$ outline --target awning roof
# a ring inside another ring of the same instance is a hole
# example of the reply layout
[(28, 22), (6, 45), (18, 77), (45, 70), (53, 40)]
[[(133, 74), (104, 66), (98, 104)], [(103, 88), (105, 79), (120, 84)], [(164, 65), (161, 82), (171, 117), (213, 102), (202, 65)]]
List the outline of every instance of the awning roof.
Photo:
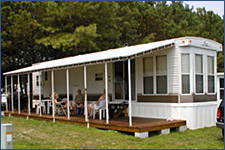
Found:
[(133, 46), (128, 46), (120, 48), (97, 52), (81, 55), (54, 60), (35, 64), (29, 67), (24, 68), (4, 73), (3, 75), (8, 75), (19, 74), (37, 71), (53, 70), (58, 68), (71, 67), (79, 65), (95, 64), (100, 63), (115, 61), (129, 59), (127, 58), (132, 58), (146, 54), (156, 50), (168, 48), (174, 46), (176, 40), (172, 39), (171, 40), (167, 40), (163, 41), (144, 44), (137, 45)]
[[(4, 73), (3, 75), (12, 75), (21, 74), (38, 71), (43, 71), (54, 70), (58, 69), (69, 68), (77, 66), (89, 65), (94, 64), (99, 64), (107, 62), (113, 62), (122, 60), (131, 59), (137, 57), (154, 52), (160, 50), (172, 47), (176, 44), (175, 43), (180, 45), (181, 46), (195, 46), (200, 43), (200, 47), (213, 50), (220, 51), (222, 50), (222, 46), (221, 44), (211, 40), (199, 37), (182, 37), (180, 38), (175, 38), (173, 39), (150, 43), (137, 45), (133, 46), (129, 46), (97, 52), (81, 55), (74, 56), (60, 59), (48, 61), (40, 63), (34, 64), (32, 66), (12, 71)], [(206, 46), (201, 43), (206, 41), (210, 43), (206, 45)]]

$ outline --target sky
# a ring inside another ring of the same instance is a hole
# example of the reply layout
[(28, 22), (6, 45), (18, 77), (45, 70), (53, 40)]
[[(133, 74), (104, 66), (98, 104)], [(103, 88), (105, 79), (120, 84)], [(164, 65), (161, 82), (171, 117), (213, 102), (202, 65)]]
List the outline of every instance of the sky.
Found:
[[(199, 7), (201, 8), (205, 7), (206, 10), (209, 11), (211, 10), (215, 12), (213, 13), (220, 15), (222, 17), (223, 14), (224, 16), (224, 1), (184, 1), (184, 3), (188, 4), (190, 8), (193, 4), (194, 10), (197, 10), (195, 9)], [(169, 5), (172, 2), (168, 2)]]

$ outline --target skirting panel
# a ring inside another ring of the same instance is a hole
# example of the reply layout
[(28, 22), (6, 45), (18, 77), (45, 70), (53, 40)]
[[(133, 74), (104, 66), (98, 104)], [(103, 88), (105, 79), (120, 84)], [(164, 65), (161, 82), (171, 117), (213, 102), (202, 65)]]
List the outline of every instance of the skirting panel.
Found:
[(207, 127), (214, 126), (216, 122), (217, 102), (211, 102), (191, 103), (182, 103), (178, 104), (174, 103), (148, 103), (136, 102), (132, 102), (132, 116), (139, 117), (161, 118), (162, 118), (166, 119), (170, 117), (171, 117), (175, 119), (187, 120), (187, 128), (191, 129), (195, 129)]

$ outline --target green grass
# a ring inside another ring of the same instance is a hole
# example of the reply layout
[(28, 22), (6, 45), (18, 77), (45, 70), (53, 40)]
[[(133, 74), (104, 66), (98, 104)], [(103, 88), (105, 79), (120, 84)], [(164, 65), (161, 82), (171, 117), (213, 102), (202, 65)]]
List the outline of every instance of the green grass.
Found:
[(55, 122), (56, 123), (51, 122), (35, 120), (26, 120), (25, 118), (13, 117), (4, 117), (1, 119), (1, 123), (13, 123), (13, 148), (16, 149), (91, 149), (156, 149), (224, 149), (224, 140), (221, 133), (221, 130), (215, 127), (211, 127), (195, 130), (187, 130), (184, 132), (172, 132), (167, 135), (155, 135), (148, 138), (141, 139), (128, 135), (113, 131), (103, 130), (92, 128), (87, 129), (87, 127), (70, 124)]

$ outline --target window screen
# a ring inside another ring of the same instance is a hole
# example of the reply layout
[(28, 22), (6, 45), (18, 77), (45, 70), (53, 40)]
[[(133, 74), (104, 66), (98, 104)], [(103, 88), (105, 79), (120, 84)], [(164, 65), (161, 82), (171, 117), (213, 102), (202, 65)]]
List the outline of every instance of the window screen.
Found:
[(157, 89), (157, 94), (167, 94), (167, 56), (157, 56), (156, 59), (156, 74), (157, 76), (156, 75)]
[(214, 75), (214, 58), (210, 56), (207, 57), (207, 61), (208, 75), (208, 93), (215, 93), (215, 89), (214, 91), (215, 88)]
[(182, 94), (189, 94), (190, 92), (190, 67), (189, 54), (182, 54), (181, 57), (181, 70), (182, 86)]
[(144, 70), (143, 74), (144, 74), (143, 81), (144, 83), (143, 82), (144, 88), (144, 94), (153, 94), (154, 90), (154, 86), (153, 88), (154, 84), (153, 69), (153, 57), (147, 57), (149, 58), (144, 58), (143, 61), (143, 70)]
[(196, 83), (196, 93), (203, 93), (203, 59), (202, 55), (200, 55), (196, 54), (195, 57), (195, 71), (196, 77), (195, 75), (196, 79), (195, 77)]
[(203, 93), (203, 75), (196, 75), (196, 93)]

